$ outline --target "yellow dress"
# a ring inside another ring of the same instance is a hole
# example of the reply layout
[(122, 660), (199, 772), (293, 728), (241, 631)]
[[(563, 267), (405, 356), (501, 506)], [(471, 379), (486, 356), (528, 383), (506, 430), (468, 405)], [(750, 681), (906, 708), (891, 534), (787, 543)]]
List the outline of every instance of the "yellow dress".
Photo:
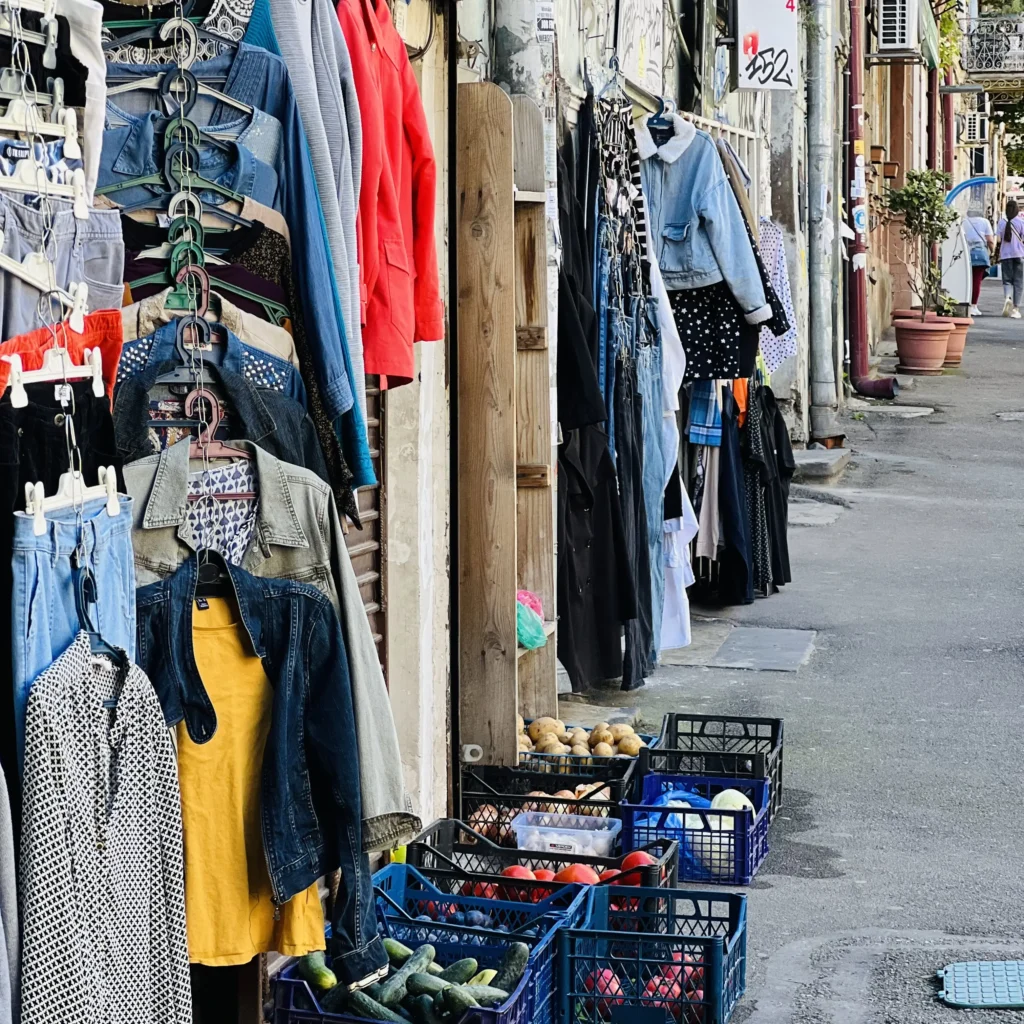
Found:
[(187, 932), (190, 962), (213, 966), (247, 964), (256, 954), (272, 951), (294, 956), (325, 948), (323, 912), (315, 883), (282, 906), (276, 921), (260, 823), (260, 779), (263, 756), (271, 722), (273, 691), (260, 659), (252, 653), (233, 599), (210, 597), (206, 610), (193, 610), (193, 645), (198, 671), (217, 715), (217, 728), (210, 742), (195, 745), (182, 722), (177, 725), (178, 761), (184, 833)]

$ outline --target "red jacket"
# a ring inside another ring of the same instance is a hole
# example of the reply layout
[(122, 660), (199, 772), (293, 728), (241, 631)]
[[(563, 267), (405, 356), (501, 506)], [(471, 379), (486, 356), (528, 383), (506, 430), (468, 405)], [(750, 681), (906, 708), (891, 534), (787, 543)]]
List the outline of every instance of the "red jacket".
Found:
[(436, 194), (436, 166), (418, 86), (403, 41), (394, 27), (386, 0), (339, 0), (337, 12), (349, 50), (362, 124), (362, 166), (357, 224), (359, 258), (365, 302), (363, 341), (366, 373), (381, 375), (382, 388), (408, 382), (414, 375), (413, 342), (444, 339), (444, 306), (440, 299), (434, 229)]

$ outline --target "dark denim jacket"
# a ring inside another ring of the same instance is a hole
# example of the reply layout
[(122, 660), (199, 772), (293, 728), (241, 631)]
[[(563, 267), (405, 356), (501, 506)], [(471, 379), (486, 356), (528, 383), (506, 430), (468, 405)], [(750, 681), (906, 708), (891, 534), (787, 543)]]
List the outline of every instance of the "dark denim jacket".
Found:
[[(254, 651), (261, 659), (274, 691), (271, 723), (261, 771), (261, 827), (274, 904), (286, 902), (328, 872), (340, 867), (341, 880), (332, 921), (331, 952), (339, 979), (346, 984), (360, 983), (387, 966), (388, 959), (376, 930), (371, 876), (367, 855), (361, 852), (361, 798), (354, 715), (347, 655), (338, 619), (328, 599), (311, 586), (293, 581), (258, 578), (230, 564), (228, 570), (241, 617)], [(197, 555), (193, 555), (168, 579), (137, 589), (137, 661), (152, 681), (169, 726), (184, 720), (191, 739), (198, 744), (210, 741), (217, 727), (217, 716), (198, 673), (192, 645), (192, 622), (197, 575)]]
[[(210, 382), (225, 401), (230, 419), (231, 439), (252, 441), (282, 461), (312, 470), (323, 480), (328, 480), (327, 468), (313, 422), (298, 402), (277, 391), (257, 388), (241, 374), (223, 366), (207, 364)], [(158, 364), (152, 363), (120, 385), (115, 396), (113, 415), (117, 447), (125, 463), (156, 454), (150, 438), (150, 392), (161, 374), (174, 368), (174, 361)]]

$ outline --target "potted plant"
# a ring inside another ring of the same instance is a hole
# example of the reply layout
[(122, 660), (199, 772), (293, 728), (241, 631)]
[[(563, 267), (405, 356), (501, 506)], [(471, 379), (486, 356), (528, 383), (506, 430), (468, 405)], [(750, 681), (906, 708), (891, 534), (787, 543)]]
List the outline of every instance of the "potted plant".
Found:
[(944, 367), (956, 367), (961, 364), (967, 340), (968, 329), (973, 325), (974, 321), (972, 317), (958, 315), (964, 307), (959, 304), (944, 291), (940, 293), (937, 309), (938, 316), (952, 321), (953, 326), (950, 332), (943, 364)]
[(950, 179), (946, 174), (931, 170), (912, 170), (907, 172), (905, 185), (887, 190), (884, 203), (890, 215), (902, 217), (901, 230), (904, 238), (917, 248), (920, 267), (910, 274), (910, 287), (923, 304), (915, 317), (897, 319), (894, 323), (900, 370), (915, 374), (939, 374), (945, 361), (950, 334), (955, 325), (953, 320), (941, 315), (941, 273), (935, 253), (959, 215), (944, 203)]

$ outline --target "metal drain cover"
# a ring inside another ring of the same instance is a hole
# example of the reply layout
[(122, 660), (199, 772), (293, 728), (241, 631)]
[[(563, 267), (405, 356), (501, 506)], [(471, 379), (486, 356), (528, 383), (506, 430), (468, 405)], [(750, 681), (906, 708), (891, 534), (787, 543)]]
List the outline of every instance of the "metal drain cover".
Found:
[(981, 961), (957, 962), (947, 966), (937, 974), (944, 986), (938, 994), (938, 998), (951, 1006), (969, 1008), (1024, 1008), (1024, 961), (1011, 960), (1007, 961)]

